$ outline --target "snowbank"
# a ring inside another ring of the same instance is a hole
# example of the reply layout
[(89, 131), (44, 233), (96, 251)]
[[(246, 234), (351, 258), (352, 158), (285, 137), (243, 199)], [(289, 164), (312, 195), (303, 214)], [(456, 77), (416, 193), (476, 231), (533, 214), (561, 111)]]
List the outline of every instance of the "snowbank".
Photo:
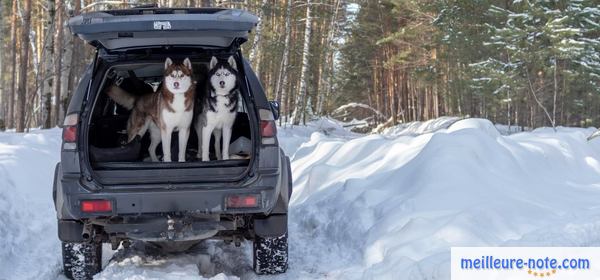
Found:
[[(488, 120), (444, 118), (428, 122), (408, 124), (389, 129), (384, 133), (365, 136), (348, 132), (337, 121), (325, 119), (302, 126), (278, 128), (279, 142), (292, 160), (294, 191), (290, 208), (290, 267), (288, 273), (270, 279), (449, 279), (449, 249), (453, 246), (600, 246), (600, 138), (585, 140), (595, 129), (559, 128), (557, 133), (547, 128), (505, 136)], [(59, 160), (60, 130), (49, 130), (26, 134), (0, 133), (0, 248), (7, 248), (0, 252), (0, 279), (61, 279), (60, 248), (56, 235), (55, 212), (50, 198), (54, 165)], [(113, 253), (105, 247), (105, 269), (95, 279), (258, 279), (251, 270), (251, 243), (245, 242), (240, 249), (212, 240), (186, 253), (164, 255), (149, 250), (141, 244)]]
[(461, 119), (457, 117), (442, 117), (435, 119), (431, 120), (422, 122), (418, 121), (401, 124), (389, 128), (383, 129), (383, 134), (390, 136), (414, 136), (428, 133), (432, 133), (439, 130), (447, 128), (454, 123)]
[(57, 239), (56, 216), (52, 199), (52, 184), (55, 164), (59, 161), (60, 139), (60, 129), (54, 129), (45, 131), (35, 131), (27, 134), (5, 133), (0, 133), (0, 249), (0, 279), (47, 279), (56, 278), (60, 271), (61, 263), (60, 244)]
[[(457, 121), (447, 129), (436, 129), (436, 133), (416, 135), (412, 126), (384, 135), (373, 135), (352, 139), (313, 137), (295, 152), (292, 162), (292, 171), (295, 176), (292, 203), (292, 250), (301, 246), (301, 253), (291, 256), (292, 260), (302, 257), (301, 270), (316, 268), (344, 279), (449, 279), (449, 248), (453, 246), (562, 245), (581, 246), (600, 245), (600, 235), (595, 229), (599, 226), (600, 208), (600, 141), (587, 142), (585, 138), (595, 130), (560, 128), (556, 134), (550, 129), (539, 129), (531, 132), (502, 137), (490, 121), (478, 119)], [(347, 258), (329, 258), (329, 254), (337, 251)], [(301, 256), (308, 254), (316, 256), (312, 262)]]

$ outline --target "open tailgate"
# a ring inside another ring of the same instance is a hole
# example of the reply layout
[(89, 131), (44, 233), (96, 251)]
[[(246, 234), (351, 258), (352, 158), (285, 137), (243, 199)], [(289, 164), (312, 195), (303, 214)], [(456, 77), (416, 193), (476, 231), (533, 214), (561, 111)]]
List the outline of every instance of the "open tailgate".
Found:
[(95, 47), (111, 50), (145, 47), (179, 45), (218, 47), (226, 47), (231, 45), (234, 41), (238, 40), (240, 44), (247, 41), (249, 32), (254, 28), (258, 21), (257, 17), (244, 10), (211, 8), (143, 8), (139, 9), (116, 10), (87, 13), (76, 16), (69, 20), (70, 31)]

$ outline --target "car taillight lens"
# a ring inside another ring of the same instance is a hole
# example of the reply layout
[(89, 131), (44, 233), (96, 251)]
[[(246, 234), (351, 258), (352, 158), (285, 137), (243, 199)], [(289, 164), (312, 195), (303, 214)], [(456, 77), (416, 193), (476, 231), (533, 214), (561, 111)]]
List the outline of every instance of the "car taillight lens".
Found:
[(226, 200), (227, 207), (232, 208), (253, 208), (258, 206), (259, 196), (260, 195), (253, 194), (251, 195), (232, 195), (227, 197), (227, 202)]
[(69, 126), (63, 128), (63, 141), (66, 142), (75, 142), (76, 140), (77, 130), (76, 126)]
[(264, 109), (259, 109), (260, 121), (260, 130), (262, 141), (260, 142), (264, 145), (272, 145), (276, 144), (276, 138), (277, 132), (275, 120), (272, 111)]
[(276, 135), (276, 126), (275, 121), (261, 121), (261, 136), (264, 137), (275, 137)]
[(112, 212), (112, 205), (111, 201), (107, 200), (83, 200), (85, 201), (81, 201), (81, 211), (84, 212), (88, 213), (105, 212)]
[(76, 149), (77, 134), (78, 114), (71, 114), (66, 116), (63, 125), (63, 149), (70, 150)]

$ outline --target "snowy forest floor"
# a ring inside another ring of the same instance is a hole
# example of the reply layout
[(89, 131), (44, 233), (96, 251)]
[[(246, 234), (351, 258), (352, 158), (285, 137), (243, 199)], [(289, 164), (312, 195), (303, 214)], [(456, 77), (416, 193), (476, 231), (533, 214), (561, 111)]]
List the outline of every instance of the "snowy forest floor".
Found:
[[(600, 246), (600, 137), (587, 143), (586, 139), (595, 129), (559, 128), (557, 133), (547, 128), (508, 135), (505, 127), (496, 127), (487, 120), (471, 119), (458, 121), (448, 128), (453, 119), (443, 118), (428, 122), (397, 126), (377, 135), (361, 135), (348, 132), (339, 123), (326, 119), (293, 128), (279, 128), (279, 137), (282, 147), (292, 160), (294, 187), (289, 216), (290, 243), (289, 270), (286, 274), (259, 279), (450, 279), (450, 246)], [(51, 197), (54, 166), (59, 160), (60, 130), (54, 129), (24, 134), (0, 133), (0, 249), (0, 279), (62, 279), (60, 245), (56, 235), (55, 212)], [(164, 255), (153, 251), (138, 243), (127, 249), (112, 250), (104, 247), (104, 270), (95, 279), (257, 279), (251, 270), (251, 243), (246, 242), (239, 248), (216, 241), (207, 241), (185, 253)]]

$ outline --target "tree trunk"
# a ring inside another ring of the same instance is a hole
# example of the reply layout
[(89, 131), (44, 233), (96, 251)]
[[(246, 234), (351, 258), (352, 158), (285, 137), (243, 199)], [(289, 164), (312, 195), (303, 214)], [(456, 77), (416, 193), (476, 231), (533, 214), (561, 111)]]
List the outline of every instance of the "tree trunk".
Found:
[(23, 23), (20, 34), (21, 47), (20, 52), (19, 74), (18, 91), (18, 102), (17, 113), (16, 132), (24, 132), (25, 120), (25, 106), (27, 95), (27, 74), (29, 55), (29, 32), (31, 20), (31, 0), (23, 0)]
[(556, 115), (557, 105), (558, 85), (558, 80), (557, 76), (558, 70), (558, 64), (557, 62), (558, 58), (554, 58), (554, 67), (553, 80), (554, 84), (553, 97), (553, 104), (552, 121), (552, 125), (554, 129), (556, 126)]
[(38, 126), (41, 122), (41, 116), (39, 108), (36, 104), (36, 102), (41, 102), (42, 99), (41, 82), (43, 74), (41, 67), (42, 58), (45, 51), (44, 44), (47, 34), (44, 33), (44, 20), (43, 9), (32, 8), (31, 25), (29, 34), (31, 47), (31, 54), (33, 57), (33, 64), (32, 66), (34, 74), (34, 80), (26, 103), (27, 113), (26, 111), (25, 126), (26, 128)]
[(286, 116), (286, 120), (287, 122), (288, 111), (287, 102), (289, 86), (288, 87), (289, 67), (289, 58), (290, 50), (291, 30), (292, 4), (293, 0), (287, 0), (286, 16), (285, 25), (285, 30), (284, 49), (282, 59), (280, 77), (276, 89), (276, 100), (280, 102), (281, 105), (280, 110), (282, 116)]
[(256, 73), (260, 73), (260, 46), (263, 26), (266, 19), (264, 14), (264, 10), (265, 10), (269, 0), (262, 0), (262, 3), (258, 11), (258, 15), (259, 21), (256, 27), (254, 39), (252, 44), (249, 56), (249, 60), (253, 65)]
[(48, 128), (52, 127), (52, 86), (50, 78), (50, 69), (51, 71), (54, 55), (54, 27), (56, 24), (54, 17), (56, 13), (55, 6), (55, 0), (48, 0), (46, 5), (48, 6), (48, 16), (46, 19), (46, 23), (48, 27), (46, 39), (44, 43), (44, 61), (42, 65), (43, 69), (41, 91), (40, 105), (42, 109), (41, 120), (42, 125), (44, 128)]
[(211, 4), (211, 0), (201, 0), (201, 3), (202, 7), (209, 7), (213, 6)]
[(52, 90), (53, 94), (53, 116), (52, 126), (60, 125), (61, 115), (61, 76), (62, 58), (63, 48), (62, 44), (63, 40), (63, 13), (64, 15), (63, 6), (63, 0), (56, 0), (56, 14), (54, 46), (54, 70), (52, 82), (53, 88)]
[(339, 0), (334, 0), (333, 12), (329, 23), (329, 27), (325, 44), (325, 63), (323, 66), (324, 71), (322, 77), (323, 82), (322, 82), (324, 89), (319, 91), (317, 97), (317, 106), (316, 110), (318, 116), (323, 114), (325, 100), (327, 100), (331, 92), (333, 85), (333, 78), (335, 66), (335, 36), (338, 30), (337, 20), (341, 1)]
[[(5, 91), (4, 84), (5, 86), (3, 74), (5, 73), (4, 65), (5, 52), (4, 43), (0, 43), (0, 130), (2, 130), (4, 125), (3, 124), (6, 120), (6, 107), (5, 109), (6, 101)], [(4, 4), (0, 2), (0, 32), (4, 35), (4, 19), (5, 17), (3, 8)]]
[(48, 29), (46, 32), (47, 35), (44, 44), (44, 58), (42, 75), (41, 96), (42, 94), (41, 103), (42, 112), (41, 116), (42, 120), (41, 121), (44, 128), (48, 128), (52, 127), (52, 85), (50, 77), (52, 62), (53, 64), (54, 50), (54, 28), (56, 24), (55, 19), (55, 0), (47, 0), (48, 12), (46, 22)]
[(310, 50), (310, 43), (312, 28), (312, 17), (311, 13), (312, 7), (312, 0), (307, 0), (306, 7), (305, 31), (304, 38), (302, 61), (302, 65), (300, 81), (300, 87), (298, 95), (296, 97), (295, 108), (291, 118), (292, 124), (299, 124), (300, 119), (304, 119), (305, 103), (307, 91), (308, 79), (309, 64)]
[(13, 1), (11, 23), (11, 46), (10, 50), (11, 64), (11, 74), (10, 85), (8, 95), (8, 113), (6, 127), (9, 128), (14, 128), (14, 112), (15, 92), (16, 78), (17, 56), (17, 51), (16, 53), (17, 45), (17, 1)]

